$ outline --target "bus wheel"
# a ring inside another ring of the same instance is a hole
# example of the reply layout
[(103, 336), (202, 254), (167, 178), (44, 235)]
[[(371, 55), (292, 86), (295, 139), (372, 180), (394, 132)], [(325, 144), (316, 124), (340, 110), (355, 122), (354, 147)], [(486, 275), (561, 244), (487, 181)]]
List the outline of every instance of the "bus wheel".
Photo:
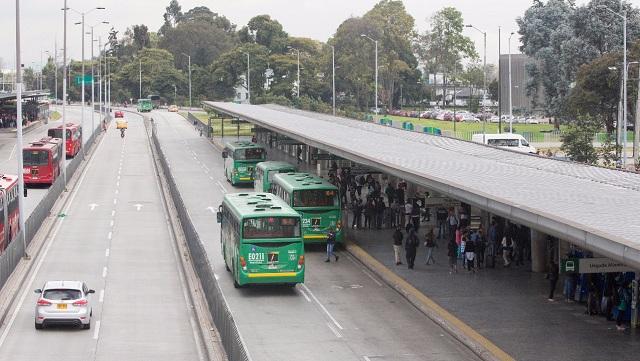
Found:
[(233, 284), (234, 282), (234, 288), (241, 288), (241, 287), (238, 282), (237, 282), (235, 278), (234, 279)]
[(226, 258), (225, 259), (223, 255), (225, 266), (226, 271), (231, 272), (231, 271), (227, 263)]

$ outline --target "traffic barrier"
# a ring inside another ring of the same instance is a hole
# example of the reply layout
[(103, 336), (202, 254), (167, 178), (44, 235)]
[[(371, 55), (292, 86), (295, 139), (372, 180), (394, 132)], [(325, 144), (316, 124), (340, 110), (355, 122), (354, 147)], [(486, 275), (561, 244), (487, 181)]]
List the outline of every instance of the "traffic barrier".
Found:
[(186, 207), (173, 177), (161, 146), (156, 135), (156, 126), (152, 123), (151, 130), (151, 135), (153, 146), (158, 157), (174, 204), (178, 215), (182, 230), (184, 234), (194, 268), (204, 291), (209, 310), (220, 336), (224, 348), (230, 361), (250, 361), (251, 359), (245, 344), (241, 337), (234, 320), (233, 316), (216, 279), (213, 270), (199, 236), (192, 222)]
[[(64, 179), (62, 173), (49, 188), (45, 196), (36, 206), (25, 222), (25, 229), (21, 231), (14, 241), (10, 243), (2, 254), (0, 254), (0, 288), (2, 288), (16, 267), (20, 260), (25, 255), (24, 243), (28, 246), (38, 231), (45, 219), (51, 215), (51, 210), (65, 188)], [(71, 178), (84, 160), (80, 152), (74, 159), (66, 165), (67, 180)], [(85, 144), (85, 152), (88, 152), (94, 144), (96, 138), (100, 131), (98, 126)], [(25, 242), (21, 241), (24, 234)]]

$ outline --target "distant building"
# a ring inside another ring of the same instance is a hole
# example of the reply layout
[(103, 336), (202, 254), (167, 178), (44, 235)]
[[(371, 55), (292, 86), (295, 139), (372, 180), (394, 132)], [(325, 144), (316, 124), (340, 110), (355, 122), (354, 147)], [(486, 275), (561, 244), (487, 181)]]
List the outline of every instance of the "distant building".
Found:
[(246, 82), (246, 76), (244, 75), (240, 75), (239, 77), (241, 81), (240, 84), (235, 87), (235, 96), (233, 102), (236, 103), (240, 103), (244, 104), (249, 102), (249, 94)]
[[(527, 95), (527, 91), (526, 87), (529, 80), (529, 76), (526, 69), (527, 64), (534, 63), (533, 59), (523, 54), (511, 54), (511, 78), (512, 100), (512, 105), (514, 114), (518, 114), (542, 112), (542, 106), (534, 107), (534, 98)], [(501, 89), (500, 100), (500, 107), (503, 115), (509, 113), (509, 54), (502, 54), (500, 57), (500, 85)], [(544, 98), (542, 88), (538, 92), (538, 104), (541, 104)]]

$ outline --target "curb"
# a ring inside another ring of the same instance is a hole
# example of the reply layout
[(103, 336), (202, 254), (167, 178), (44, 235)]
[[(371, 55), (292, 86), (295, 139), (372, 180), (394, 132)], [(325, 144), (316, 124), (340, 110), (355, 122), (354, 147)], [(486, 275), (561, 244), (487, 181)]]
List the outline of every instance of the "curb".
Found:
[(463, 344), (484, 361), (515, 361), (515, 359), (454, 315), (450, 313), (381, 263), (359, 246), (349, 240), (345, 245), (345, 249), (392, 288), (394, 289), (404, 297), (419, 310)]

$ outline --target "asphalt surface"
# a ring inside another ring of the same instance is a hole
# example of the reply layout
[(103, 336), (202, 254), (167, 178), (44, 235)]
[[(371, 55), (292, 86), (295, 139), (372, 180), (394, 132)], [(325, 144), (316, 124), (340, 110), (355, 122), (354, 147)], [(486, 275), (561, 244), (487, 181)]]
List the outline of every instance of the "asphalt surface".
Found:
[[(200, 360), (200, 351), (190, 317), (190, 307), (185, 298), (185, 290), (179, 276), (178, 265), (166, 219), (149, 148), (141, 117), (127, 114), (130, 126), (123, 140), (113, 124), (91, 159), (76, 188), (72, 192), (63, 218), (58, 218), (53, 230), (24, 285), (0, 332), (0, 360), (155, 360)], [(34, 307), (38, 297), (32, 290), (40, 287), (48, 280), (83, 280), (97, 292), (89, 297), (94, 311), (90, 330), (63, 328), (34, 329)]]
[(230, 307), (239, 330), (253, 360), (426, 360), (478, 360), (474, 354), (421, 313), (395, 291), (388, 287), (345, 252), (339, 252), (340, 262), (324, 263), (325, 255), (321, 249), (307, 250), (306, 259), (307, 267), (305, 284), (291, 289), (283, 287), (257, 287), (234, 289), (231, 277), (225, 270), (220, 250), (219, 226), (216, 222), (213, 212), (221, 202), (224, 193), (247, 190), (249, 188), (234, 188), (225, 181), (222, 169), (223, 164), (220, 152), (179, 115), (162, 111), (151, 112), (157, 126), (159, 139), (192, 220), (203, 242), (225, 297)]
[[(17, 175), (18, 169), (17, 156), (20, 154), (16, 148), (16, 138), (1, 137), (0, 140), (0, 174), (12, 174)], [(48, 186), (44, 185), (30, 186), (28, 190), (28, 195), (25, 199), (25, 214), (27, 218), (36, 206), (44, 197), (48, 190)], [(48, 129), (57, 127), (62, 124), (62, 119), (55, 121), (50, 121), (23, 135), (23, 143), (25, 147), (30, 142), (38, 140), (46, 136)], [(66, 109), (68, 122), (80, 124), (82, 111), (80, 106), (68, 106)], [(91, 117), (90, 106), (85, 112), (83, 141), (85, 145), (91, 134)], [(95, 113), (94, 120), (97, 129), (100, 123), (100, 117), (99, 113)], [(66, 160), (65, 166), (71, 162), (72, 158)], [(82, 149), (76, 156), (82, 156)], [(55, 109), (61, 113), (61, 107)]]

